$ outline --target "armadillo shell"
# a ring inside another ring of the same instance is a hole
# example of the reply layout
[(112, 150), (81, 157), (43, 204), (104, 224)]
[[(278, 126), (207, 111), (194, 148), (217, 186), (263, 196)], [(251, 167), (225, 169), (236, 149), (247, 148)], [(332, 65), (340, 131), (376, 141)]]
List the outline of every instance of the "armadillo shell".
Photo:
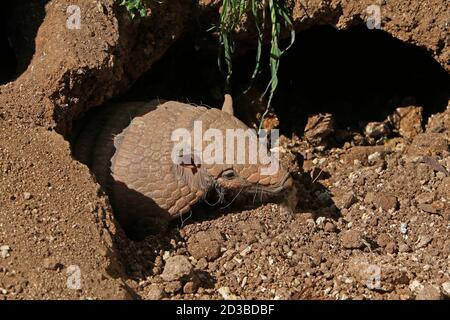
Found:
[(203, 195), (203, 191), (193, 188), (177, 176), (171, 157), (173, 145), (171, 134), (175, 128), (192, 128), (194, 121), (209, 109), (171, 101), (161, 104), (160, 100), (154, 100), (148, 103), (134, 102), (112, 105), (107, 108), (111, 111), (94, 114), (80, 131), (75, 143), (74, 151), (76, 158), (89, 166), (100, 184), (108, 195), (113, 206), (115, 216), (126, 230), (132, 229), (143, 221), (149, 221), (158, 229), (158, 220), (170, 220), (188, 211)]

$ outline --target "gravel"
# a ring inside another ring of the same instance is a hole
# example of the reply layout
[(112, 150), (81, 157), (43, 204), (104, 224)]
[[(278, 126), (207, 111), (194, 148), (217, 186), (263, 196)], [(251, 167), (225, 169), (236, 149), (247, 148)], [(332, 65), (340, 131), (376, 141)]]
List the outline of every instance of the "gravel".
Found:
[(438, 286), (426, 284), (423, 287), (418, 293), (416, 297), (416, 300), (440, 300), (443, 298), (440, 290)]

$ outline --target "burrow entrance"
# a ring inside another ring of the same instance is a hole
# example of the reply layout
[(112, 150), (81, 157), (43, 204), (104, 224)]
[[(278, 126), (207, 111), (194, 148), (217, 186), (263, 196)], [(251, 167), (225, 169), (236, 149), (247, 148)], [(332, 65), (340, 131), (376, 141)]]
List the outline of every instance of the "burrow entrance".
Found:
[[(273, 112), (278, 116), (281, 133), (289, 136), (294, 133), (301, 137), (307, 120), (310, 115), (329, 111), (335, 118), (337, 127), (342, 130), (363, 130), (366, 123), (373, 121), (382, 121), (398, 107), (412, 104), (424, 107), (424, 120), (429, 115), (444, 110), (450, 98), (450, 76), (426, 51), (398, 40), (381, 31), (371, 31), (361, 25), (344, 31), (339, 31), (330, 26), (317, 26), (305, 31), (298, 33), (295, 45), (291, 49), (282, 59), (279, 74), (280, 85), (273, 101)], [(217, 67), (217, 51), (197, 46), (196, 41), (188, 35), (172, 46), (161, 60), (153, 65), (152, 69), (141, 77), (127, 93), (112, 100), (115, 102), (128, 101), (143, 101), (158, 98), (219, 107), (223, 101), (224, 76)], [(250, 51), (238, 53), (234, 61), (234, 74), (232, 82), (232, 93), (236, 101), (235, 107), (238, 117), (247, 120), (252, 107), (245, 105), (242, 93), (249, 83), (250, 76), (253, 71), (255, 51)], [(89, 112), (75, 123), (74, 128), (76, 133), (90, 117), (108, 113), (108, 107), (101, 107)], [(261, 73), (254, 85), (254, 92), (262, 93), (269, 78), (269, 71), (266, 67)]]
[[(382, 31), (368, 29), (363, 25), (340, 31), (330, 26), (316, 26), (297, 34), (295, 45), (281, 60), (279, 75), (279, 87), (274, 97), (273, 108), (280, 121), (280, 128), (283, 133), (302, 132), (309, 115), (324, 112), (330, 112), (335, 116), (339, 127), (360, 129), (363, 123), (370, 121), (381, 121), (396, 108), (410, 104), (422, 106), (426, 116), (444, 110), (450, 97), (450, 76), (425, 50), (403, 42)], [(117, 100), (146, 100), (158, 97), (219, 107), (222, 103), (223, 77), (217, 67), (217, 52), (204, 50), (197, 47), (194, 41), (186, 37), (173, 46), (160, 61), (156, 63), (149, 72), (142, 76), (130, 90)], [(232, 85), (233, 95), (237, 100), (248, 85), (254, 65), (254, 50), (239, 54), (235, 57)], [(267, 66), (261, 73), (254, 86), (257, 92), (263, 92), (270, 77)], [(245, 115), (245, 105), (239, 105), (238, 114)]]
[(35, 42), (37, 31), (43, 20), (45, 15), (45, 6), (48, 0), (29, 1), (25, 0), (18, 0), (16, 1), (8, 1), (2, 4), (2, 10), (0, 13), (0, 52), (2, 52), (2, 59), (0, 59), (0, 85), (14, 80), (22, 74), (26, 70), (32, 59), (35, 49)]

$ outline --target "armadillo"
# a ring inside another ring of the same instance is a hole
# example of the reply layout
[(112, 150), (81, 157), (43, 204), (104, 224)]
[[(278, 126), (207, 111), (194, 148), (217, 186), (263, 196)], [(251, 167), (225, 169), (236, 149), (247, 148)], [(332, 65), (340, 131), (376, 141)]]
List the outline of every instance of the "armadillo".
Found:
[(225, 193), (235, 194), (240, 193), (257, 193), (278, 194), (292, 188), (293, 180), (287, 171), (280, 166), (275, 174), (261, 174), (261, 164), (241, 163), (222, 164), (218, 163), (207, 164), (194, 161), (190, 163), (174, 163), (172, 155), (174, 144), (171, 138), (174, 129), (184, 128), (192, 132), (195, 121), (201, 121), (202, 129), (214, 128), (223, 131), (227, 129), (249, 129), (245, 124), (233, 116), (232, 98), (227, 94), (222, 110), (215, 108), (209, 108), (172, 101), (133, 102), (110, 105), (107, 110), (90, 117), (81, 128), (74, 142), (73, 154), (77, 159), (88, 165), (100, 184), (111, 199), (115, 216), (126, 231), (146, 221), (154, 223), (155, 218), (169, 221), (190, 211), (193, 206), (214, 190), (221, 190)]

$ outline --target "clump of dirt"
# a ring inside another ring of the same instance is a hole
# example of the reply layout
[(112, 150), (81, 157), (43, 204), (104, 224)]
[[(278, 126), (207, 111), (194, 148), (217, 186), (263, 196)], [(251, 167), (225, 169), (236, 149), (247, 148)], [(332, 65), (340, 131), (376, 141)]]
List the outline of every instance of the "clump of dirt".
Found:
[[(66, 27), (68, 0), (18, 1), (4, 6), (0, 37), (0, 47), (10, 53), (3, 64), (12, 67), (0, 71), (0, 121), (0, 207), (0, 299), (55, 298), (233, 299), (237, 298), (318, 299), (440, 299), (449, 296), (450, 167), (448, 89), (450, 47), (447, 35), (450, 6), (444, 0), (432, 0), (424, 2), (380, 2), (383, 33), (356, 27), (339, 32), (329, 27), (317, 27), (298, 34), (298, 45), (282, 63), (280, 91), (274, 102), (272, 125), (279, 125), (285, 135), (281, 144), (282, 155), (296, 161), (289, 167), (298, 184), (299, 205), (292, 213), (277, 204), (266, 204), (256, 209), (236, 208), (219, 211), (204, 206), (194, 215), (174, 222), (166, 234), (148, 237), (142, 242), (129, 242), (115, 220), (108, 200), (86, 167), (72, 158), (69, 143), (62, 138), (70, 136), (73, 121), (89, 110), (112, 98), (119, 100), (161, 98), (221, 105), (223, 80), (217, 69), (214, 36), (193, 30), (194, 20), (204, 25), (218, 14), (219, 1), (148, 1), (150, 16), (132, 21), (125, 10), (112, 0), (80, 3), (81, 28), (74, 30)], [(371, 1), (297, 1), (293, 12), (297, 32), (317, 25), (329, 24), (341, 29), (364, 24)], [(233, 90), (237, 93), (246, 86), (252, 57), (254, 31), (250, 26), (242, 29), (237, 38), (247, 49), (237, 53), (237, 65), (244, 65)], [(253, 104), (241, 114), (251, 126), (255, 112), (265, 104), (257, 101), (265, 78), (264, 71), (253, 92), (240, 105)], [(369, 54), (375, 76), (367, 90), (353, 58), (358, 51), (359, 57)], [(403, 62), (397, 57), (383, 70), (386, 54), (366, 43), (363, 52), (351, 40), (367, 38), (391, 52), (403, 52)], [(333, 60), (324, 52), (334, 50), (340, 40), (345, 40), (339, 56), (345, 60)], [(184, 39), (166, 52), (187, 29), (195, 34), (194, 44)], [(303, 137), (308, 118), (324, 114), (311, 122), (308, 140)], [(326, 76), (314, 74), (318, 70), (332, 79), (324, 91)], [(339, 108), (351, 104), (345, 113)], [(318, 43), (320, 56), (313, 50)], [(295, 62), (299, 54), (307, 55)], [(346, 68), (337, 69), (342, 61)]]
[(154, 16), (132, 21), (126, 10), (115, 1), (83, 2), (78, 4), (81, 22), (80, 29), (68, 28), (66, 22), (75, 11), (67, 11), (72, 2), (63, 0), (49, 1), (20, 1), (7, 3), (2, 11), (2, 26), (1, 45), (10, 51), (10, 60), (3, 61), (14, 68), (0, 72), (5, 81), (15, 80), (0, 86), (0, 166), (2, 170), (0, 227), (0, 299), (40, 298), (131, 298), (135, 294), (120, 280), (126, 277), (120, 255), (121, 247), (127, 245), (126, 238), (113, 217), (108, 201), (86, 167), (72, 159), (69, 145), (59, 133), (68, 135), (74, 118), (84, 110), (98, 105), (124, 89), (162, 55), (183, 30), (186, 19), (185, 13), (193, 4), (188, 1), (172, 1), (170, 5), (156, 4), (152, 7)]

